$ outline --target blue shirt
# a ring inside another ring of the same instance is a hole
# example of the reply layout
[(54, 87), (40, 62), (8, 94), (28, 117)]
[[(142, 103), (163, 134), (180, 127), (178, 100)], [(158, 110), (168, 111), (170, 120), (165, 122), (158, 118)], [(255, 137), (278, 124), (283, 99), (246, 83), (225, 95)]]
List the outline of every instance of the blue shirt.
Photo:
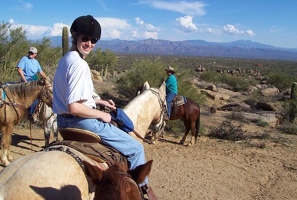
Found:
[(25, 56), (19, 61), (18, 66), (20, 68), (23, 70), (23, 73), (27, 81), (32, 81), (37, 79), (38, 77), (37, 78), (36, 74), (41, 72), (42, 71), (41, 67), (39, 63), (36, 59), (31, 59), (27, 56)]
[(174, 74), (172, 74), (168, 76), (165, 82), (166, 84), (166, 94), (171, 93), (177, 94), (178, 89), (178, 85), (177, 80)]

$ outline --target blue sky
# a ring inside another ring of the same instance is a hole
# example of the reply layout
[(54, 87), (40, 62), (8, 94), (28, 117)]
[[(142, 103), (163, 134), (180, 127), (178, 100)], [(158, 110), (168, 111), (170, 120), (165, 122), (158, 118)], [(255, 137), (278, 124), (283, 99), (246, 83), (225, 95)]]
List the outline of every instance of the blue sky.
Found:
[(204, 40), (210, 42), (229, 42), (239, 40), (248, 40), (278, 47), (291, 48), (297, 48), (297, 0), (205, 0), (197, 1), (189, 0), (185, 1), (181, 0), (71, 0), (7, 0), (1, 4), (0, 21), (9, 23), (14, 27), (22, 26), (26, 30), (27, 36), (30, 39), (61, 35), (63, 26), (71, 27), (71, 24), (76, 17), (89, 14), (94, 16), (100, 23), (102, 27), (102, 39), (138, 40), (151, 38), (175, 41), (192, 40)]

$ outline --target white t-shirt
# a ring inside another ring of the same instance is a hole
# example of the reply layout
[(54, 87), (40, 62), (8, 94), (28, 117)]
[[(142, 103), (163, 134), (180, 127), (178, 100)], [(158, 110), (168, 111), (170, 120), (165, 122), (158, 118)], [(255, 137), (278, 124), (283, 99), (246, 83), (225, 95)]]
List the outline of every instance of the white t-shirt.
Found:
[(91, 108), (96, 107), (95, 101), (92, 97), (94, 88), (93, 83), (91, 77), (90, 69), (86, 61), (79, 56), (78, 52), (74, 51), (69, 51), (65, 56), (60, 59), (54, 78), (53, 89), (53, 109), (54, 113), (58, 114), (69, 113), (67, 106), (72, 103), (83, 100), (83, 104)]

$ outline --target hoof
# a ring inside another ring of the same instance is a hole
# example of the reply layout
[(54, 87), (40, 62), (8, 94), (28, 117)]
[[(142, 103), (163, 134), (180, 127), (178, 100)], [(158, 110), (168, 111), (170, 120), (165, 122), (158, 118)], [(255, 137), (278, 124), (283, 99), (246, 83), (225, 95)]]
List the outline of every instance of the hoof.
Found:
[(192, 143), (189, 143), (185, 146), (190, 147), (192, 146)]
[(11, 162), (8, 160), (2, 160), (2, 165), (3, 163), (4, 167), (7, 167)]

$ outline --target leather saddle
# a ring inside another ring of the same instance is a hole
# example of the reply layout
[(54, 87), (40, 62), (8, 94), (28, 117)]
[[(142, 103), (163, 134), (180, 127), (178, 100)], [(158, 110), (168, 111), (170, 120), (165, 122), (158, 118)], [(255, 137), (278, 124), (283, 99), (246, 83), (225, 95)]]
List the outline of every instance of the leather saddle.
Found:
[(184, 105), (186, 102), (186, 98), (184, 96), (180, 95), (176, 95), (173, 99), (172, 104), (171, 103), (172, 107), (174, 107)]
[(61, 145), (69, 147), (75, 149), (89, 158), (99, 163), (104, 163), (111, 166), (118, 162), (124, 162), (126, 165), (127, 163), (126, 157), (119, 152), (113, 148), (108, 146), (101, 143), (101, 138), (96, 134), (90, 131), (76, 128), (59, 128), (58, 130), (63, 139), (62, 141), (56, 142), (50, 144), (50, 148)]

